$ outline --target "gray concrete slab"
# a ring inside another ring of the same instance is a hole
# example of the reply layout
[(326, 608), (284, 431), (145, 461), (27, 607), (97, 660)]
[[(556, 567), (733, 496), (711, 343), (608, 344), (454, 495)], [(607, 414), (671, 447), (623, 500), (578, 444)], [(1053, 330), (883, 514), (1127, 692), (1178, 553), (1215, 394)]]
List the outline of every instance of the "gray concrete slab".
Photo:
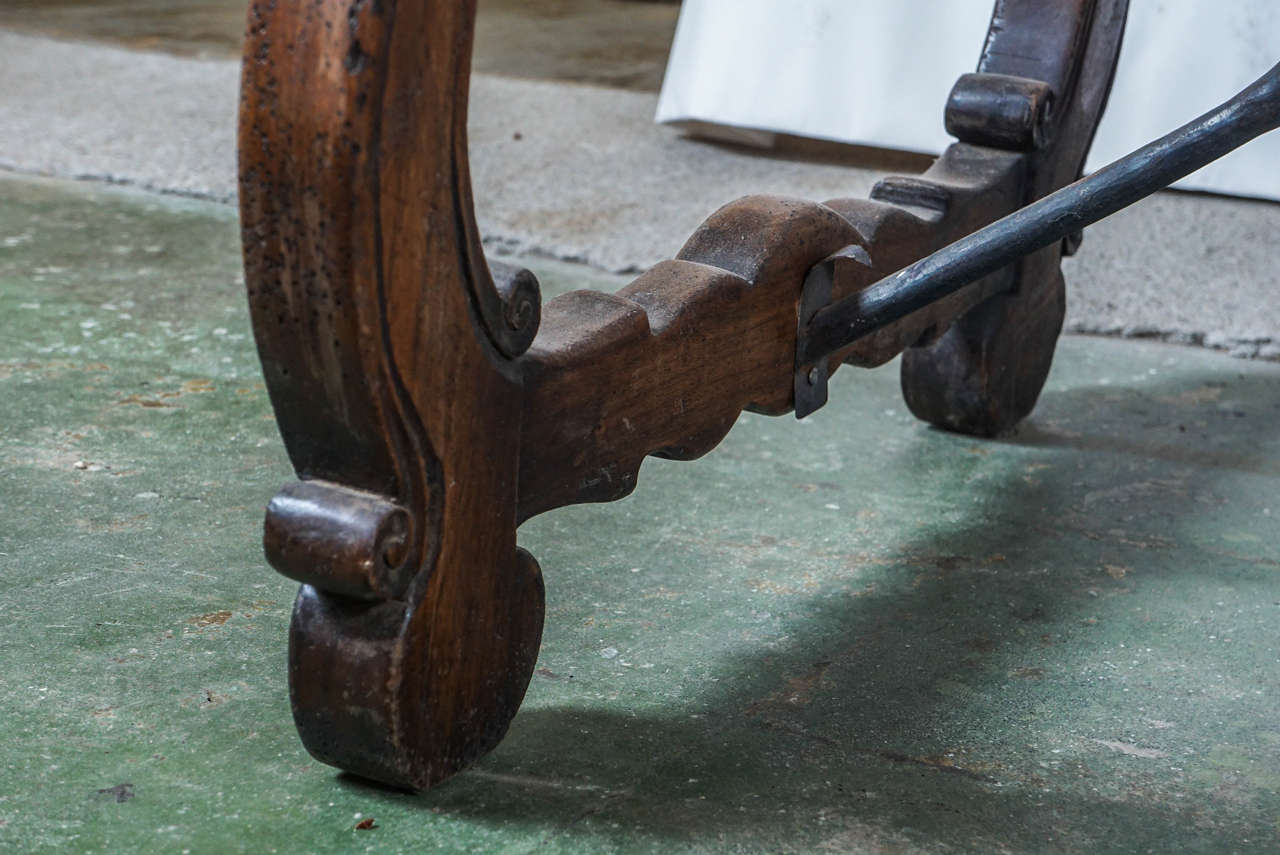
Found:
[[(654, 95), (478, 74), (474, 79), (472, 105), (472, 168), (482, 230), (488, 243), (509, 251), (580, 261), (608, 271), (638, 271), (674, 254), (693, 229), (719, 205), (750, 192), (780, 193), (816, 199), (865, 194), (882, 172), (872, 169), (804, 162), (693, 141), (652, 123)], [(113, 181), (229, 202), (234, 198), (234, 120), (238, 71), (234, 61), (195, 60), (0, 32), (0, 167), (16, 171)], [(1280, 234), (1280, 204), (1165, 192), (1091, 229), (1080, 257), (1067, 263), (1071, 294), (1068, 323), (1072, 330), (1167, 339), (1227, 349), (1238, 355), (1280, 359), (1280, 284), (1275, 273)], [(904, 105), (903, 109), (932, 109), (927, 105)]]
[[(1085, 853), (1277, 853), (1280, 849), (1280, 649), (1275, 630), (1280, 611), (1280, 366), (1170, 345), (1078, 337), (1064, 341), (1038, 409), (1013, 437), (984, 442), (915, 423), (902, 402), (895, 366), (836, 375), (830, 405), (804, 421), (744, 414), (721, 446), (698, 462), (646, 461), (635, 494), (617, 503), (561, 508), (522, 525), (519, 542), (540, 560), (547, 583), (547, 618), (537, 669), (522, 709), (499, 748), (447, 784), (416, 797), (374, 787), (313, 761), (299, 743), (289, 711), (285, 667), (292, 582), (270, 571), (261, 552), (262, 507), (291, 472), (262, 383), (240, 279), (236, 217), (227, 207), (104, 187), (0, 177), (0, 649), (0, 853), (536, 853), (540, 855), (823, 853), (910, 855)], [(579, 266), (533, 261), (548, 295), (613, 283)]]
[[(525, 78), (589, 82), (613, 87), (655, 92), (660, 89), (680, 7), (675, 0), (479, 0), (473, 69)], [(208, 58), (238, 58), (241, 52), (248, 0), (6, 0), (0, 4), (0, 29), (41, 34), (61, 39), (107, 42), (129, 48)]]

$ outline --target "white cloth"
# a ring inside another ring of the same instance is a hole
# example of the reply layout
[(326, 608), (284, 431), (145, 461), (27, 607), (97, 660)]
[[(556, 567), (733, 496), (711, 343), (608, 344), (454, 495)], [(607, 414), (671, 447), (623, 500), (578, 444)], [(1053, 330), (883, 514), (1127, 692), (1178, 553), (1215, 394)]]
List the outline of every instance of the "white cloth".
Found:
[[(975, 68), (991, 14), (990, 0), (684, 0), (657, 114), (659, 122), (694, 122), (937, 154), (951, 141), (943, 129), (942, 110), (955, 78)], [(1128, 26), (1112, 98), (1092, 150), (1088, 169), (1095, 169), (1189, 121), (1234, 94), (1280, 60), (1280, 0), (1131, 0)], [(1181, 188), (1280, 200), (1280, 132), (1270, 133), (1177, 184)]]

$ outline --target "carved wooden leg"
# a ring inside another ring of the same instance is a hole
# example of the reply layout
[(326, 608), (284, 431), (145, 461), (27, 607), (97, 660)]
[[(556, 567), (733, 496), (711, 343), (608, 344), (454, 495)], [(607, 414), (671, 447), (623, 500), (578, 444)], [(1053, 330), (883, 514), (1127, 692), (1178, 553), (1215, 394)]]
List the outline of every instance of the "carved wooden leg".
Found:
[(266, 551), (276, 569), (304, 583), (294, 611), (290, 645), (290, 682), (295, 719), (307, 748), (321, 760), (391, 784), (425, 788), (462, 767), (499, 741), (524, 694), (539, 645), (543, 613), (542, 581), (537, 563), (516, 547), (516, 495), (521, 436), (522, 372), (514, 360), (528, 347), (538, 324), (539, 295), (532, 276), (506, 276), (499, 291), (489, 274), (473, 218), (467, 162), (466, 109), (474, 2), (314, 2), (263, 0), (251, 8), (240, 129), (241, 199), (245, 261), (255, 331), (276, 416), (301, 483), (285, 489), (268, 508)]
[[(1014, 207), (1025, 206), (1078, 178), (1111, 89), (1129, 0), (1069, 0), (1052, 3), (998, 0), (977, 73), (961, 79), (947, 105), (947, 128), (964, 143), (1025, 153), (1025, 177)], [(952, 430), (991, 437), (1008, 431), (1031, 412), (1047, 377), (1065, 313), (1065, 289), (1060, 269), (1061, 243), (1026, 257), (1009, 272), (1008, 289), (974, 308), (933, 343), (907, 350), (902, 361), (902, 386), (907, 404), (918, 418)], [(1026, 109), (1011, 114), (991, 109), (997, 102), (1026, 104)]]
[(775, 415), (822, 405), (831, 366), (881, 364), (908, 347), (902, 382), (913, 411), (938, 424), (975, 433), (999, 433), (1031, 409), (1048, 369), (1062, 317), (1062, 282), (1056, 245), (994, 274), (1003, 256), (928, 305), (914, 303), (865, 338), (810, 349), (823, 313), (874, 291), (885, 277), (1060, 186), (1078, 174), (1109, 86), (1123, 23), (1125, 0), (1000, 0), (979, 73), (961, 79), (947, 108), (948, 125), (960, 138), (924, 176), (884, 180), (868, 200), (835, 200), (824, 205), (776, 197), (743, 198), (714, 213), (678, 254), (615, 295), (577, 291), (541, 307), (536, 280), (525, 271), (486, 264), (473, 216), (467, 161), (466, 108), (475, 0), (256, 0), (250, 12), (240, 129), (241, 199), (246, 274), (255, 332), (276, 416), (299, 480), (283, 489), (267, 510), (265, 547), (273, 567), (302, 583), (290, 635), (290, 687), (295, 718), (306, 748), (327, 763), (401, 787), (425, 788), (463, 767), (500, 740), (522, 698), (536, 658), (543, 618), (542, 578), (535, 560), (516, 546), (516, 526), (527, 517), (570, 503), (613, 500), (631, 492), (646, 454), (691, 460), (716, 446), (744, 408)]

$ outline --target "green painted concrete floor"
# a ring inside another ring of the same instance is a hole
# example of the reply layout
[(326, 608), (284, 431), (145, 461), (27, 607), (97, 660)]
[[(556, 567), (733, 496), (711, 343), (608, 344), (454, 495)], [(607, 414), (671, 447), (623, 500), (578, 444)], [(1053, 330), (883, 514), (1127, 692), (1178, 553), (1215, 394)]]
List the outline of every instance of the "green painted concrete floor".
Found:
[[(290, 475), (259, 376), (240, 281), (235, 213), (224, 207), (103, 187), (0, 178), (0, 693), (0, 850), (7, 852), (1274, 852), (1280, 849), (1280, 531), (1280, 366), (1165, 345), (1067, 337), (1039, 410), (1014, 438), (989, 443), (931, 430), (911, 420), (900, 401), (894, 369), (839, 374), (830, 406), (805, 422), (747, 416), (719, 449), (695, 464), (650, 461), (635, 496), (617, 504), (566, 509), (527, 523), (520, 541), (539, 558), (548, 580), (547, 626), (537, 674), (506, 741), (471, 771), (422, 796), (373, 787), (310, 760), (293, 734), (285, 688), (286, 627), (294, 586), (265, 567), (259, 544), (262, 505)], [(570, 266), (537, 265), (549, 295), (595, 276)]]

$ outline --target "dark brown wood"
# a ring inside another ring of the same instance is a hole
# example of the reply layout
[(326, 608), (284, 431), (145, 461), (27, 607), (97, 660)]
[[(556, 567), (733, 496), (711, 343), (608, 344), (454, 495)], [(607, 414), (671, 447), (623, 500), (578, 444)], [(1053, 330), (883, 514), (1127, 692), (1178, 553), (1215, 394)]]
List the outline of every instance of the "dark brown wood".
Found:
[[(918, 418), (952, 430), (990, 437), (1009, 431), (1032, 411), (1047, 377), (1065, 313), (1065, 287), (1060, 270), (1062, 248), (1059, 244), (1029, 255), (1005, 274), (1013, 277), (1008, 290), (983, 301), (952, 326), (937, 341), (905, 352), (901, 370), (902, 386), (908, 406)], [(1026, 154), (1026, 171), (1021, 196), (1007, 212), (1035, 201), (1078, 178), (1109, 95), (1124, 30), (1128, 0), (1063, 0), (1048, 3), (998, 0), (977, 72), (1041, 82), (1052, 92), (1052, 108), (1040, 130), (1041, 144)], [(963, 85), (953, 92), (949, 113), (958, 114), (967, 91)]]
[[(678, 254), (614, 295), (578, 291), (540, 306), (536, 280), (525, 271), (486, 264), (472, 212), (466, 150), (466, 105), (475, 0), (256, 0), (250, 12), (240, 123), (240, 183), (246, 274), (255, 331), (274, 410), (299, 480), (284, 488), (268, 510), (264, 547), (275, 569), (302, 582), (290, 634), (290, 687), (295, 719), (306, 747), (324, 762), (401, 787), (426, 788), (458, 770), (499, 741), (523, 696), (537, 653), (544, 610), (538, 563), (515, 545), (518, 522), (554, 507), (619, 498), (632, 490), (645, 455), (693, 459), (718, 444), (744, 409), (780, 416), (795, 407), (799, 310), (822, 284), (826, 300), (847, 296), (1076, 176), (1100, 111), (1123, 23), (1123, 0), (1001, 1), (979, 71), (959, 84), (947, 114), (961, 137), (925, 175), (881, 181), (869, 200), (839, 199), (823, 204), (763, 196), (735, 201), (710, 217)], [(878, 365), (907, 349), (903, 384), (913, 411), (939, 424), (979, 433), (998, 433), (1035, 402), (1061, 321), (1061, 282), (1055, 249), (998, 272), (836, 354), (832, 364)]]
[(916, 313), (926, 314), (978, 281), (1047, 248), (1077, 243), (1081, 230), (1191, 174), (1259, 136), (1280, 128), (1280, 63), (1257, 80), (1211, 110), (1090, 175), (1039, 199), (854, 293), (833, 301), (834, 279), (851, 274), (839, 264), (853, 259), (868, 267), (872, 261), (864, 248), (855, 244), (842, 249), (810, 273), (800, 302), (796, 364), (816, 366), (808, 378), (797, 370), (796, 395), (797, 415), (810, 410), (820, 401), (813, 388), (825, 373), (819, 369), (831, 356), (873, 334), (903, 322)]
[(691, 460), (715, 448), (745, 408), (774, 416), (790, 412), (797, 301), (808, 269), (857, 235), (848, 222), (830, 209), (810, 203), (772, 197), (751, 197), (724, 207), (700, 228), (673, 261), (660, 264), (614, 296), (581, 291), (552, 300), (545, 308), (544, 324), (524, 361), (526, 368), (525, 428), (520, 471), (520, 515), (522, 519), (551, 508), (580, 502), (616, 500), (630, 492), (645, 455)]
[[(473, 218), (466, 154), (466, 108), (474, 2), (313, 2), (262, 0), (250, 9), (239, 139), (245, 262), (254, 326), (275, 411), (300, 480), (331, 484), (344, 501), (403, 508), (407, 530), (380, 541), (368, 523), (320, 504), (272, 513), (267, 552), (287, 574), (308, 580), (297, 599), (290, 642), (290, 682), (295, 719), (308, 750), (327, 763), (396, 785), (423, 788), (458, 770), (497, 742), (522, 699), (539, 645), (543, 607), (541, 573), (532, 558), (515, 547), (516, 480), (521, 436), (521, 371), (513, 359), (533, 338), (538, 298), (528, 276), (502, 294), (490, 278)], [(393, 583), (351, 596), (351, 580), (369, 576), (359, 564), (388, 562)], [(290, 541), (316, 541), (316, 528), (326, 529), (333, 553), (328, 563), (315, 561), (319, 548), (290, 549)]]

